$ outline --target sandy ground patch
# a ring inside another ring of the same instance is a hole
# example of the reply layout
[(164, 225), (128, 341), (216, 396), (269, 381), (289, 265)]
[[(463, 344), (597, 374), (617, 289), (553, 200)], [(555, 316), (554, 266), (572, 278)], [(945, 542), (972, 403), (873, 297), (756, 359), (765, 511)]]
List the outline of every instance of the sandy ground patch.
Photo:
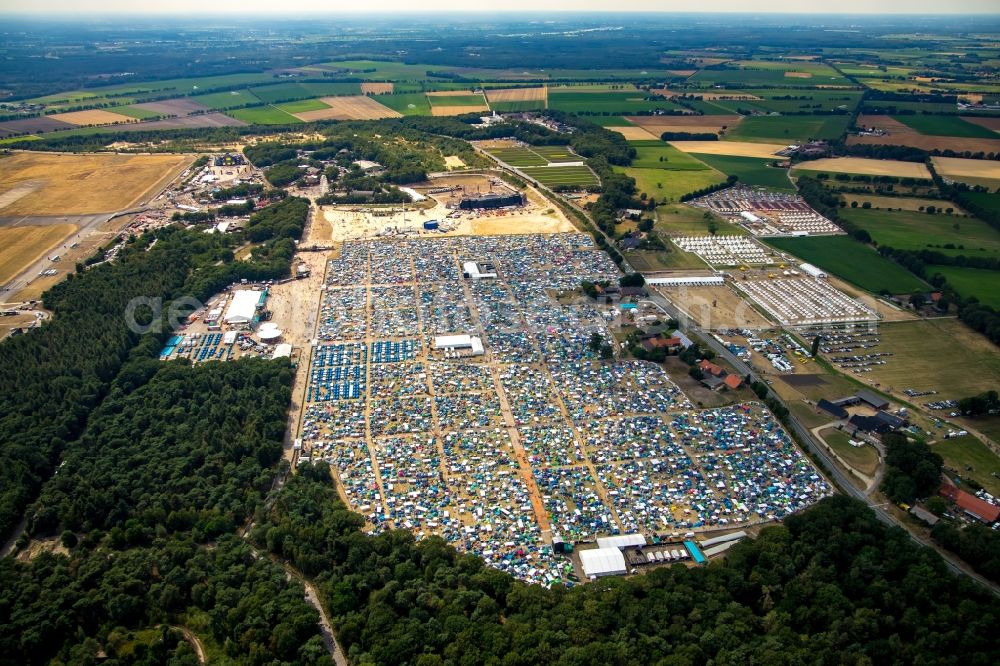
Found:
[(774, 325), (731, 289), (727, 286), (697, 287), (664, 287), (660, 286), (655, 289), (685, 312), (701, 327), (706, 329), (735, 328), (766, 329)]
[(793, 168), (797, 169), (835, 173), (843, 173), (892, 176), (930, 179), (930, 175), (926, 167), (923, 163), (848, 157), (840, 157), (838, 158), (826, 158), (799, 163)]
[(992, 160), (978, 160), (958, 158), (932, 157), (932, 161), (937, 171), (941, 176), (954, 178), (959, 177), (971, 177), (983, 179), (1000, 179), (1000, 162)]
[(0, 192), (0, 210), (4, 209), (20, 199), (30, 194), (43, 185), (42, 181), (26, 181), (17, 184), (5, 191)]
[(40, 258), (70, 235), (77, 229), (76, 225), (70, 224), (52, 224), (54, 225), (36, 226), (0, 227), (0, 285), (4, 284)]
[(808, 72), (785, 71), (784, 76), (786, 78), (792, 78), (807, 79), (812, 78), (812, 74)]
[(671, 141), (670, 144), (684, 152), (717, 155), (723, 155), (769, 159), (784, 159), (775, 153), (779, 150), (783, 150), (787, 146), (780, 144), (773, 144), (727, 141)]
[(328, 105), (330, 109), (325, 109), (294, 114), (298, 118), (304, 121), (325, 120), (329, 119), (344, 120), (365, 120), (395, 117), (401, 117), (400, 113), (386, 107), (368, 96), (360, 95), (361, 96), (324, 97), (319, 100)]
[(972, 123), (991, 130), (995, 132), (1000, 132), (1000, 117), (981, 117), (961, 116), (962, 120)]
[(374, 95), (387, 94), (392, 94), (394, 91), (394, 83), (390, 82), (366, 82), (361, 84), (361, 90), (363, 94), (370, 94)]
[(64, 122), (79, 126), (96, 125), (105, 125), (121, 123), (135, 123), (139, 120), (124, 115), (103, 110), (95, 110), (90, 110), (53, 114), (50, 118)]
[(487, 100), (491, 103), (498, 102), (536, 101), (544, 101), (546, 98), (546, 90), (543, 86), (533, 88), (490, 89), (486, 91)]
[(614, 131), (624, 136), (626, 140), (659, 140), (659, 135), (650, 132), (640, 127), (629, 127), (608, 127), (607, 129)]
[(32, 216), (86, 214), (121, 211), (150, 196), (191, 163), (193, 157), (182, 155), (142, 155), (86, 154), (75, 155), (25, 152), (14, 154), (0, 160), (0, 191), (7, 191), (25, 182), (42, 182), (41, 186), (0, 210), (1, 216)]
[(444, 156), (445, 165), (449, 169), (461, 169), (466, 167), (466, 165), (462, 159), (456, 155)]
[(485, 105), (477, 105), (473, 106), (432, 106), (432, 116), (452, 116), (470, 113), (477, 113), (488, 112), (489, 108)]

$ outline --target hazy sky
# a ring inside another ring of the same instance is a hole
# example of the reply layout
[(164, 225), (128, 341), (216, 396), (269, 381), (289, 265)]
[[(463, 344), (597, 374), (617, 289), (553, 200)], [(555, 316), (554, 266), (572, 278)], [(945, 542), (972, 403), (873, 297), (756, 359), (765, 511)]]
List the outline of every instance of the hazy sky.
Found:
[(102, 14), (178, 14), (205, 13), (217, 15), (235, 11), (242, 15), (257, 13), (323, 13), (331, 15), (348, 13), (395, 12), (410, 13), (422, 10), (475, 12), (548, 11), (602, 11), (745, 12), (830, 13), (861, 14), (865, 13), (952, 14), (1000, 14), (1000, 3), (996, 0), (951, 0), (945, 3), (938, 0), (839, 0), (835, 2), (804, 2), (800, 0), (715, 0), (710, 3), (699, 3), (688, 0), (620, 0), (610, 3), (605, 0), (507, 0), (479, 3), (455, 0), (366, 0), (362, 2), (338, 0), (288, 0), (281, 2), (270, 0), (171, 0), (161, 3), (128, 0), (0, 0), (0, 13), (61, 14), (95, 13)]

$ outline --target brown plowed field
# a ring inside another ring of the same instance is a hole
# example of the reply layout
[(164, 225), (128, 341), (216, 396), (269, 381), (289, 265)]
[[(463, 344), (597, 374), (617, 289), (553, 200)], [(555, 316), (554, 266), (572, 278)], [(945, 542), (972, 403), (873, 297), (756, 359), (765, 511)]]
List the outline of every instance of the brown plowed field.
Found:
[(164, 115), (185, 116), (197, 111), (206, 111), (209, 107), (189, 98), (179, 98), (143, 103), (132, 105), (138, 108), (150, 111), (159, 114)]
[(871, 145), (897, 145), (913, 147), (925, 150), (952, 150), (956, 152), (1000, 152), (1000, 139), (964, 138), (923, 135), (889, 116), (879, 115), (862, 115), (858, 117), (857, 124), (863, 127), (874, 127), (888, 132), (887, 136), (849, 136), (847, 140), (848, 145), (866, 144)]
[(0, 137), (3, 137), (28, 133), (44, 132), (68, 129), (73, 129), (75, 125), (54, 119), (50, 116), (40, 116), (42, 117), (20, 119), (0, 123)]
[(394, 83), (390, 82), (366, 82), (361, 84), (361, 92), (364, 94), (378, 95), (383, 94), (392, 94), (394, 91)]
[(607, 129), (614, 131), (624, 136), (626, 140), (632, 141), (637, 140), (658, 140), (660, 136), (640, 127), (621, 126), (623, 127), (608, 127)]
[(79, 126), (98, 125), (107, 125), (121, 123), (133, 123), (138, 122), (138, 119), (104, 110), (93, 109), (89, 110), (55, 114), (51, 116), (54, 119)]
[(962, 120), (975, 124), (996, 132), (1000, 132), (1000, 117), (984, 117), (962, 116)]
[(143, 122), (138, 125), (137, 129), (176, 129), (206, 127), (245, 127), (247, 123), (220, 112), (183, 116), (163, 120)]
[(401, 114), (389, 108), (384, 106), (368, 96), (362, 95), (358, 96), (325, 97), (320, 100), (331, 108), (294, 114), (298, 118), (307, 122), (319, 120), (366, 120), (395, 117), (401, 117)]

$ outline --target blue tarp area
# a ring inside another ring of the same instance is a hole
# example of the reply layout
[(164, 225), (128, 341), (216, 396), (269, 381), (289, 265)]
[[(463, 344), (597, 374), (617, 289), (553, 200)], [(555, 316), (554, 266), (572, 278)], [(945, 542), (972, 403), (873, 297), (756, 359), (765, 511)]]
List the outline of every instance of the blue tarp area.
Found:
[(165, 343), (167, 347), (173, 347), (179, 344), (183, 340), (183, 336), (179, 335), (174, 335)]
[(165, 357), (170, 356), (174, 351), (177, 345), (166, 345), (161, 351), (160, 356)]
[(707, 560), (695, 542), (691, 541), (684, 541), (683, 544), (688, 551), (695, 562), (699, 564), (707, 563)]

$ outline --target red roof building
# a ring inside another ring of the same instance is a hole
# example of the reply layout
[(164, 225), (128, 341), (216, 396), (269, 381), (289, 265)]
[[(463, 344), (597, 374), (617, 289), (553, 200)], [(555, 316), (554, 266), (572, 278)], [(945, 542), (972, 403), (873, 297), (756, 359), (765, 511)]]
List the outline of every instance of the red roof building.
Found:
[(702, 359), (699, 364), (699, 368), (704, 372), (717, 377), (723, 376), (724, 370), (719, 366), (705, 359)]
[(1000, 519), (1000, 507), (995, 506), (949, 484), (942, 484), (940, 494), (954, 502), (956, 506), (971, 516), (990, 525)]
[(738, 375), (732, 374), (728, 374), (723, 381), (726, 386), (730, 389), (735, 390), (741, 387), (744, 381)]

